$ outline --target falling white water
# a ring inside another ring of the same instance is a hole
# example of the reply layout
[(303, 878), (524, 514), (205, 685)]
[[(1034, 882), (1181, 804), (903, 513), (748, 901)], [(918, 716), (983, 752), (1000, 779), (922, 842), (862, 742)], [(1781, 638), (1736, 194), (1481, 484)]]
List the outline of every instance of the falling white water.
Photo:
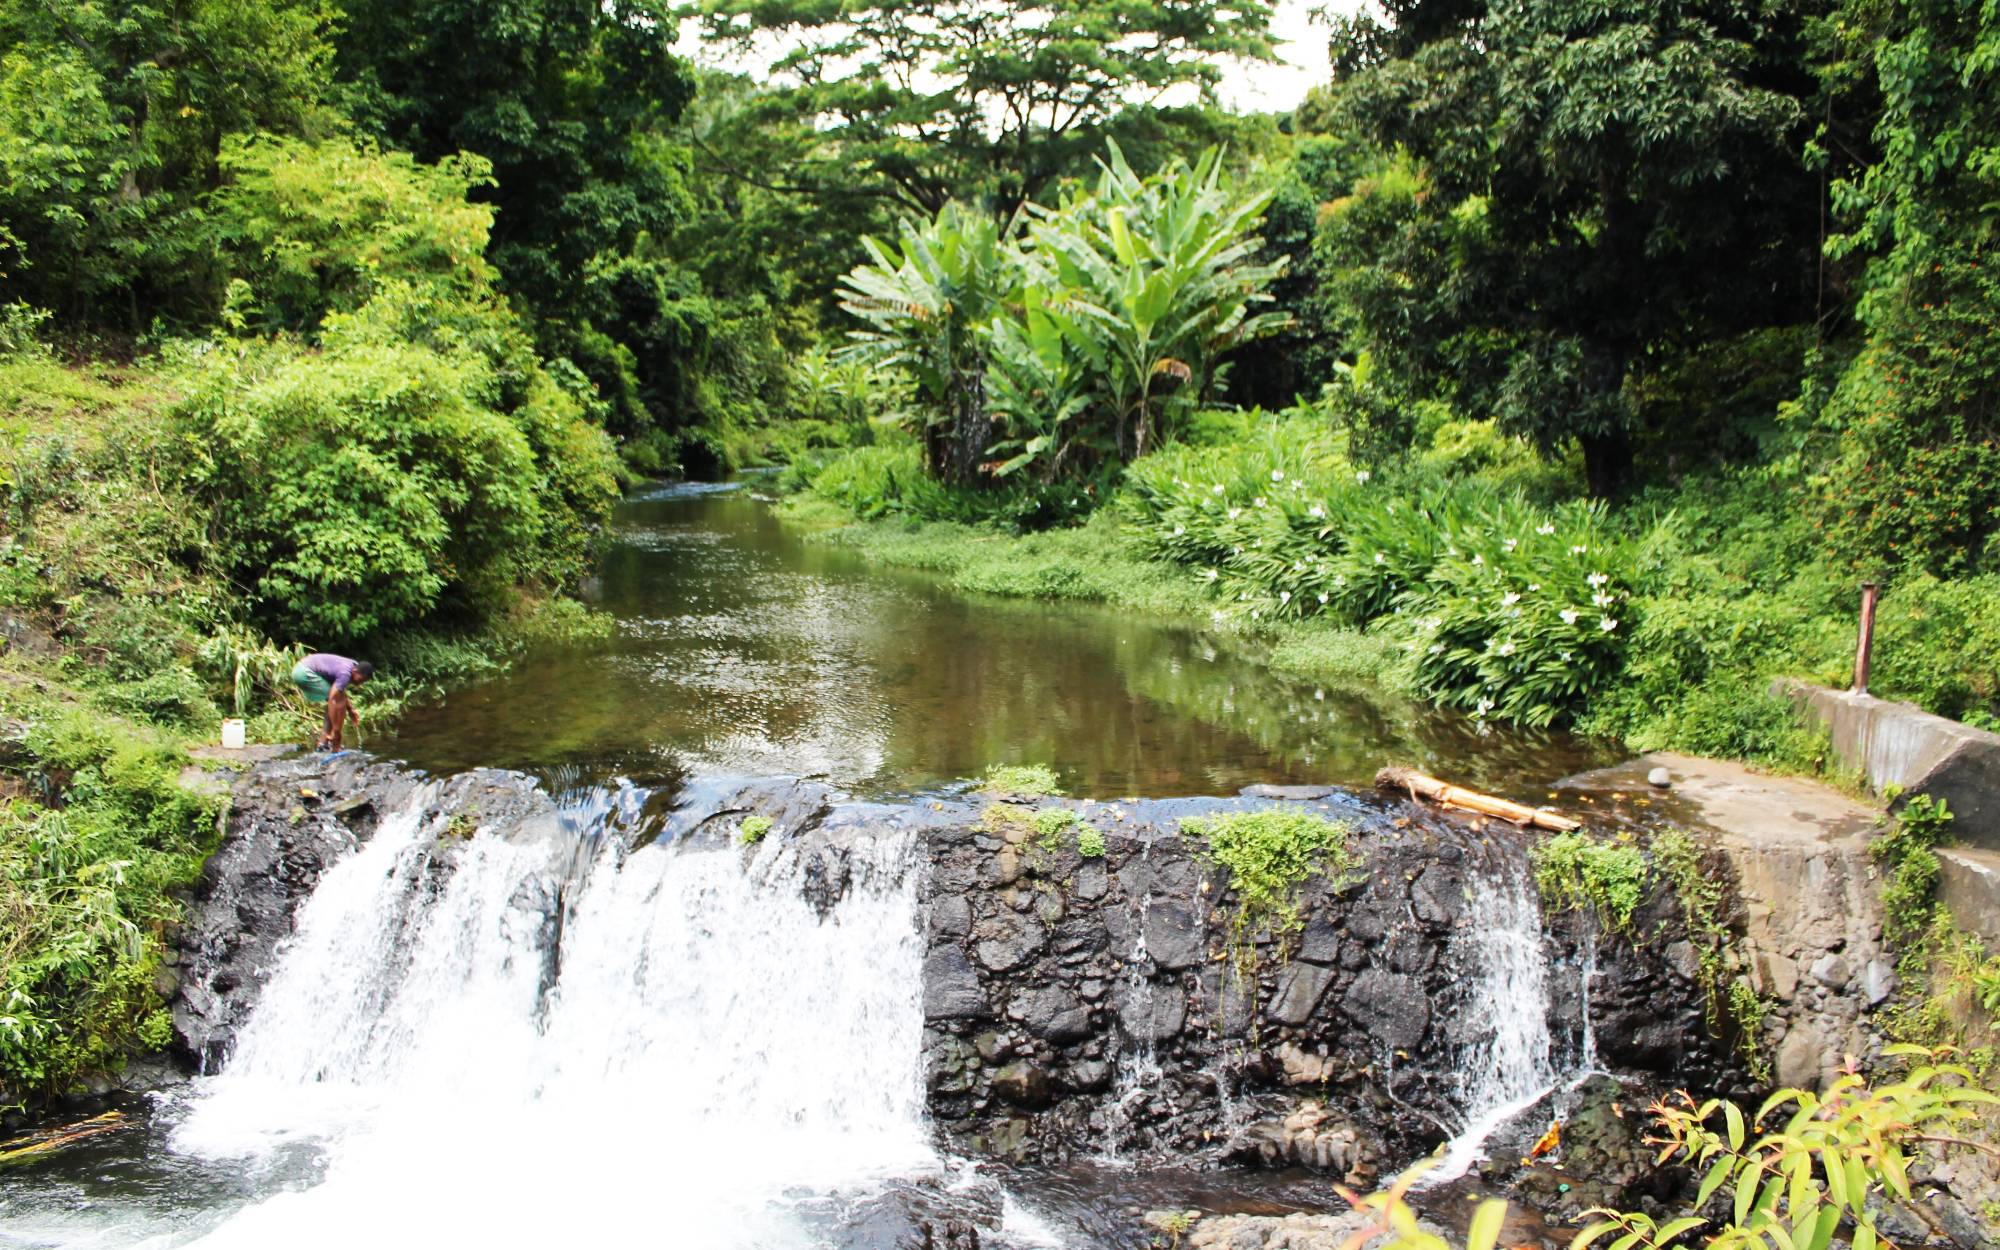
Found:
[(665, 1244), (705, 1248), (815, 1245), (808, 1209), (818, 1201), (937, 1165), (922, 1125), (920, 947), (907, 842), (893, 837), (854, 846), (849, 896), (822, 920), (800, 897), (791, 849), (773, 839), (746, 871), (737, 852), (658, 845), (626, 854), (611, 838), (581, 858), (561, 839), (522, 844), (484, 833), (453, 849), (455, 868), (439, 872), (440, 842), (412, 807), (322, 878), (227, 1070), (204, 1083), (175, 1137), (175, 1149), (258, 1169), (287, 1138), (315, 1142), (327, 1161), (316, 1182), (241, 1210), (198, 1244), (252, 1246)]
[(1445, 1148), (1439, 1164), (1424, 1179), (1433, 1184), (1460, 1176), (1482, 1157), (1486, 1137), (1549, 1093), (1557, 1082), (1549, 1017), (1549, 966), (1544, 947), (1542, 917), (1534, 887), (1518, 864), (1503, 862), (1474, 875), (1469, 911), (1477, 919), (1464, 938), (1463, 960), (1477, 974), (1461, 1017), (1473, 1035), (1460, 1060), (1462, 1128)]

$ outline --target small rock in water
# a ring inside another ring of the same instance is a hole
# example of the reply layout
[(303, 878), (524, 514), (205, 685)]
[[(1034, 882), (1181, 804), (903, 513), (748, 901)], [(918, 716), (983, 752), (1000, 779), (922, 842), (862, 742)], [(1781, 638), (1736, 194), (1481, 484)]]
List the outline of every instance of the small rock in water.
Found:
[(1650, 785), (1660, 789), (1670, 788), (1671, 778), (1668, 770), (1664, 767), (1655, 767), (1648, 772), (1647, 779)]

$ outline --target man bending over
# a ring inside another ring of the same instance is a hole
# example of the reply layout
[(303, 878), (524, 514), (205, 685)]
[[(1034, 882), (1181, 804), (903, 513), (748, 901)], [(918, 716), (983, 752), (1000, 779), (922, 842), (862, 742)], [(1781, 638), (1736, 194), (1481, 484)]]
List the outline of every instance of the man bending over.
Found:
[(337, 751), (341, 749), (345, 725), (350, 722), (358, 729), (360, 721), (348, 695), (349, 687), (363, 684), (373, 675), (374, 665), (327, 653), (315, 653), (305, 657), (293, 670), (292, 678), (309, 702), (326, 705), (323, 730), (316, 741), (316, 747)]

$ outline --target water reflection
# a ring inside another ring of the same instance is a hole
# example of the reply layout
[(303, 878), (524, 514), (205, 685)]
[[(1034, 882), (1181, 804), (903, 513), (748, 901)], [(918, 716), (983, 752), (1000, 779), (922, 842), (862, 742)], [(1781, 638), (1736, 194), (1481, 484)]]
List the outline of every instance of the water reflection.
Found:
[(1319, 689), (1275, 675), (1227, 641), (1185, 628), (1096, 609), (960, 595), (926, 576), (871, 569), (850, 552), (805, 541), (745, 490), (693, 484), (656, 487), (626, 500), (616, 516), (618, 542), (603, 563), (595, 597), (620, 623), (610, 644), (542, 651), (508, 673), (473, 685), (408, 716), (384, 750), (436, 771), (486, 765), (658, 778), (706, 770), (820, 776), (864, 796), (921, 791), (979, 774), (994, 763), (1053, 762), (1075, 793), (1097, 797), (1231, 791), (1255, 782), (1365, 784), (1384, 762), (1412, 762), (1503, 793), (1537, 793), (1546, 781), (1601, 761), (1598, 753), (1563, 735), (1491, 731), (1377, 691)]

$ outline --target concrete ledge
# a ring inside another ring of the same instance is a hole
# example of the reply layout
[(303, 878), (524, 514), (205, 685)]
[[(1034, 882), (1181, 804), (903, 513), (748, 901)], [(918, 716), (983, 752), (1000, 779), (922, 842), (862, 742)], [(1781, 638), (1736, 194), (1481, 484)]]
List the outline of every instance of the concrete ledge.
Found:
[(1959, 927), (1980, 937), (1989, 952), (2000, 952), (2000, 853), (1961, 846), (1940, 848), (1935, 852), (1940, 864), (1939, 898), (1950, 911)]
[(1789, 700), (1801, 711), (1829, 729), (1836, 757), (1848, 768), (1858, 768), (1877, 791), (1896, 785), (1907, 795), (1928, 795), (1945, 802), (1954, 816), (1952, 832), (1961, 843), (2000, 852), (2000, 736), (1925, 712), (1913, 705), (1809, 685), (1790, 678), (1773, 682), (1772, 693)]

